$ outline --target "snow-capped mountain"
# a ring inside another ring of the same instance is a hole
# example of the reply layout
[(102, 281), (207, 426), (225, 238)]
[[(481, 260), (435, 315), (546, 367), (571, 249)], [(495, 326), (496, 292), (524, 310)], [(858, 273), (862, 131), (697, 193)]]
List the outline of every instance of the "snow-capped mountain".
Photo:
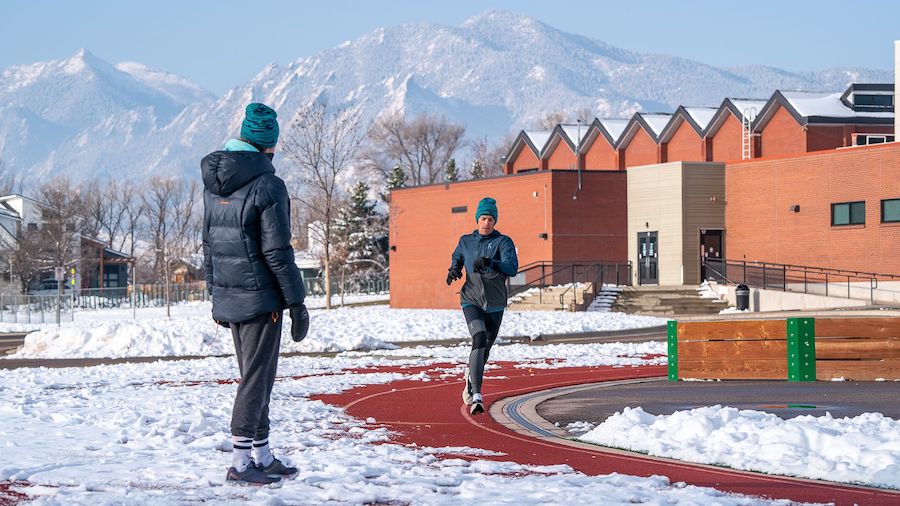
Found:
[(457, 27), (428, 24), (410, 24), (380, 29), (313, 56), (298, 59), (285, 66), (267, 65), (252, 81), (231, 90), (218, 99), (183, 78), (131, 62), (112, 65), (83, 50), (67, 60), (7, 68), (0, 76), (0, 156), (11, 168), (41, 176), (64, 173), (77, 178), (95, 175), (196, 174), (199, 159), (238, 131), (245, 104), (262, 100), (278, 110), (283, 131), (289, 130), (290, 120), (301, 106), (315, 99), (360, 109), (365, 123), (386, 111), (439, 113), (466, 125), (469, 136), (498, 140), (508, 132), (529, 126), (549, 112), (592, 109), (598, 117), (626, 117), (636, 111), (673, 111), (678, 105), (717, 106), (725, 96), (768, 98), (775, 89), (841, 90), (851, 82), (893, 82), (890, 71), (856, 68), (837, 68), (814, 72), (791, 72), (764, 66), (718, 68), (682, 58), (628, 51), (582, 36), (565, 33), (529, 17), (509, 12), (493, 11), (474, 17)]

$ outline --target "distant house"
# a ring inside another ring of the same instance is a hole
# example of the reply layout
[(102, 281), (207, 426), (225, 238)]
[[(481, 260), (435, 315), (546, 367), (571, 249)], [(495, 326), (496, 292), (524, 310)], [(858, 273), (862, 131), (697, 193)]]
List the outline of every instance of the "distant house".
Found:
[[(72, 256), (77, 259), (69, 265), (59, 266), (65, 268), (65, 281), (67, 286), (80, 289), (99, 288), (119, 288), (128, 286), (128, 269), (133, 260), (128, 254), (108, 248), (105, 242), (73, 232), (71, 239), (75, 251)], [(21, 195), (0, 196), (0, 249), (9, 249), (15, 247), (26, 234), (37, 232), (44, 221), (45, 205), (38, 201)], [(56, 287), (55, 274), (51, 267), (46, 272), (42, 272), (34, 284), (33, 290), (46, 289), (51, 286)]]
[[(120, 252), (107, 247), (104, 242), (81, 235), (79, 244), (80, 250), (79, 259), (75, 266), (76, 281), (79, 276), (81, 282), (76, 284), (82, 289), (111, 288), (123, 288), (128, 286), (128, 270), (134, 259), (126, 253)], [(71, 273), (71, 266), (68, 271)]]
[(204, 260), (202, 254), (194, 254), (171, 261), (170, 282), (178, 284), (205, 282)]

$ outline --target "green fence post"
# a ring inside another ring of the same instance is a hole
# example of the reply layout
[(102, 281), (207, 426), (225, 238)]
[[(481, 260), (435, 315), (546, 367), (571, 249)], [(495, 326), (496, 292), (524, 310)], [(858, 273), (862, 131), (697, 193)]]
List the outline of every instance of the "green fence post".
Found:
[(668, 381), (673, 382), (678, 382), (678, 368), (677, 345), (677, 322), (673, 320), (667, 322), (668, 350)]
[(815, 318), (787, 318), (787, 347), (788, 381), (795, 382), (811, 382), (816, 381), (815, 332)]

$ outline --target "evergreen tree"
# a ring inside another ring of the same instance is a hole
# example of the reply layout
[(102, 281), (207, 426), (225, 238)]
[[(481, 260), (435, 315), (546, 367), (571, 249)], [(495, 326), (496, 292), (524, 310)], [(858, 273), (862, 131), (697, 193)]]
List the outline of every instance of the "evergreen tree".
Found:
[(389, 190), (406, 187), (406, 185), (408, 178), (406, 174), (403, 170), (400, 165), (395, 165), (389, 175), (387, 182), (387, 186)]
[(347, 205), (342, 208), (336, 221), (341, 249), (345, 252), (346, 272), (356, 279), (363, 279), (370, 275), (383, 272), (387, 265), (387, 219), (376, 211), (375, 201), (369, 201), (370, 186), (361, 180), (351, 189)]
[(455, 182), (459, 180), (459, 175), (458, 171), (456, 167), (456, 163), (454, 158), (450, 158), (446, 164), (444, 169), (445, 177), (446, 182)]
[(485, 176), (483, 163), (480, 159), (476, 159), (472, 161), (471, 176), (472, 179), (480, 179)]

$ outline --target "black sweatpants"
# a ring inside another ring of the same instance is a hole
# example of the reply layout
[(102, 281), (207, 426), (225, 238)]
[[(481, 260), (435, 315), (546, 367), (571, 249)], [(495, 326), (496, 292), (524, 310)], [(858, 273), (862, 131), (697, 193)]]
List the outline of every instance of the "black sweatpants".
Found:
[(477, 306), (464, 306), (463, 310), (472, 340), (472, 346), (468, 363), (469, 371), (469, 376), (468, 380), (471, 386), (471, 394), (481, 393), (484, 369), (488, 359), (490, 350), (498, 335), (503, 316), (503, 311), (487, 313)]
[(282, 327), (282, 311), (274, 313), (267, 313), (244, 322), (230, 323), (241, 377), (234, 403), (231, 424), (232, 435), (260, 440), (267, 438), (269, 433), (269, 402), (276, 374)]

